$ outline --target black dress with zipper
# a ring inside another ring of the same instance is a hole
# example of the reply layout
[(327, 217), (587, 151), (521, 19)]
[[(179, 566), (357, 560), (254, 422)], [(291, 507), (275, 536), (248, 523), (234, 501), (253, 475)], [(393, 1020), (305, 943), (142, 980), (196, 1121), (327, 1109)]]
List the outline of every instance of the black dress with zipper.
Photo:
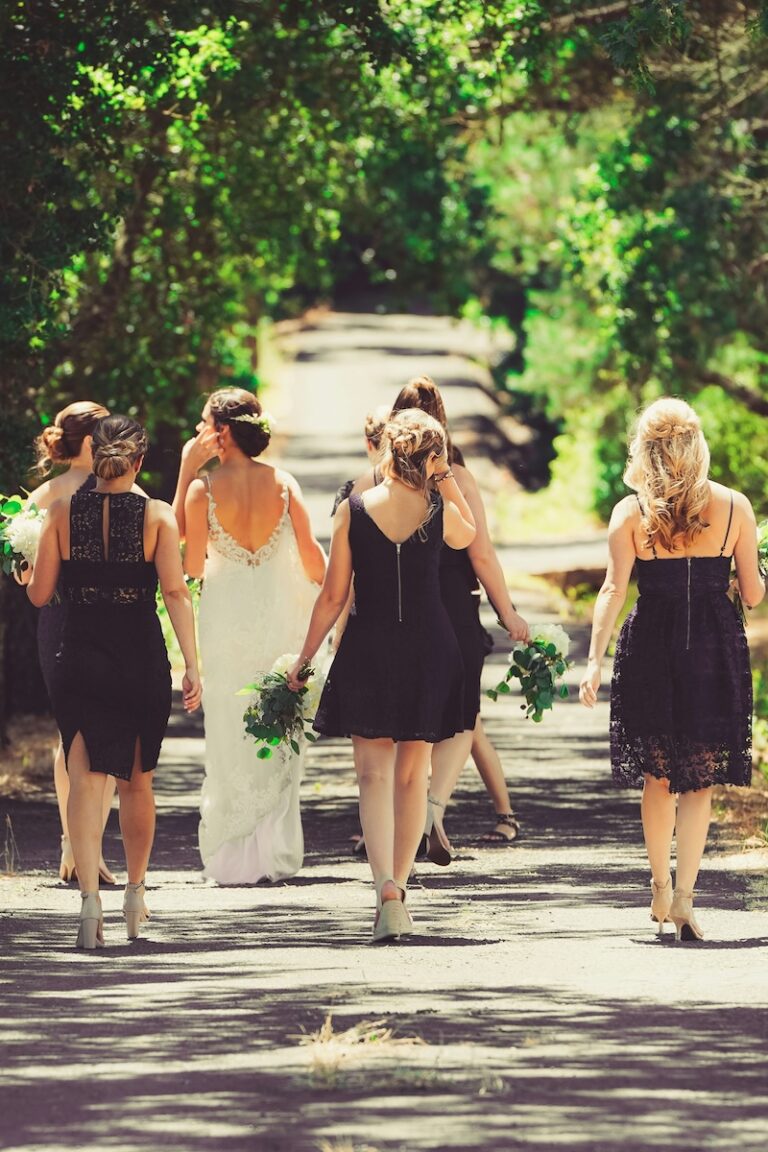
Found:
[(418, 531), (401, 544), (392, 543), (368, 514), (359, 493), (349, 496), (350, 514), (349, 536), (355, 583), (355, 613), (349, 617), (338, 651), (329, 672), (313, 726), (322, 735), (439, 742), (463, 730), (463, 667), (460, 649), (441, 596), (440, 557), (443, 546), (443, 505), (436, 493), (432, 515)]
[(623, 787), (642, 787), (644, 774), (669, 780), (672, 792), (682, 793), (718, 784), (750, 785), (751, 777), (751, 739), (752, 687), (748, 648), (743, 626), (728, 593), (732, 557), (723, 555), (728, 532), (719, 556), (667, 558), (636, 559), (639, 599), (622, 627), (616, 646), (611, 693), (611, 757), (614, 782)]

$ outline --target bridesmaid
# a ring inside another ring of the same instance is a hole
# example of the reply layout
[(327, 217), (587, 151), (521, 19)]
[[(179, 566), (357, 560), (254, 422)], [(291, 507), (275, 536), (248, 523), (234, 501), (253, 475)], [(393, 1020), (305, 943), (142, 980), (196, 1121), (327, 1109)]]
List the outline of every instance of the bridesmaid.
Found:
[[(92, 432), (98, 420), (109, 414), (105, 407), (92, 401), (77, 401), (58, 412), (52, 424), (45, 428), (37, 440), (38, 471), (44, 474), (53, 468), (66, 467), (66, 471), (46, 481), (31, 492), (29, 500), (42, 510), (48, 510), (56, 500), (69, 498), (78, 490), (91, 490), (97, 482), (92, 470)], [(43, 678), (50, 697), (54, 660), (60, 645), (66, 610), (64, 602), (46, 604), (39, 611), (37, 637), (38, 655)], [(54, 760), (54, 781), (62, 830), (59, 875), (64, 882), (77, 879), (67, 820), (67, 806), (69, 794), (69, 779), (66, 769), (62, 744), (60, 738)], [(106, 775), (102, 800), (103, 827), (107, 822), (115, 790), (115, 778)], [(107, 884), (115, 884), (116, 880), (101, 856), (99, 862), (99, 878)]]
[(454, 735), (461, 716), (463, 670), (459, 648), (440, 596), (439, 560), (442, 547), (464, 548), (476, 533), (471, 512), (448, 465), (446, 433), (437, 422), (421, 411), (399, 412), (385, 430), (381, 484), (361, 495), (354, 493), (341, 503), (334, 518), (329, 566), (300, 655), (289, 675), (292, 688), (299, 689), (298, 673), (303, 663), (312, 659), (346, 603), (353, 573), (355, 580), (355, 613), (350, 617), (328, 676), (315, 720), (316, 731), (328, 736), (351, 736), (360, 793), (360, 817), (376, 893), (377, 910), (373, 931), (374, 942), (393, 940), (414, 930), (405, 903), (406, 887), (426, 818), (427, 777), (432, 743)]
[[(752, 688), (747, 644), (742, 624), (728, 594), (732, 559), (742, 601), (750, 607), (762, 602), (766, 588), (759, 572), (754, 513), (746, 497), (708, 478), (710, 453), (696, 412), (680, 399), (663, 398), (650, 405), (641, 415), (631, 443), (624, 481), (634, 492), (617, 503), (609, 521), (609, 566), (595, 605), (588, 664), (579, 689), (583, 705), (594, 708), (602, 677), (602, 664), (634, 567), (637, 571), (639, 599), (622, 627), (616, 646), (611, 689), (611, 757), (614, 782), (619, 786), (642, 788), (641, 817), (651, 874), (651, 915), (661, 935), (665, 921), (674, 923), (678, 940), (699, 941), (704, 935), (693, 914), (693, 895), (708, 832), (713, 784), (750, 785)], [(674, 891), (670, 872), (673, 837), (676, 841), (676, 870)]]
[(51, 683), (53, 708), (62, 737), (70, 788), (67, 816), (82, 900), (77, 946), (90, 949), (103, 945), (102, 911), (98, 888), (98, 864), (102, 830), (102, 799), (106, 775), (116, 776), (120, 798), (120, 822), (128, 874), (123, 908), (129, 940), (137, 936), (144, 916), (144, 882), (154, 835), (155, 815), (152, 781), (171, 706), (170, 670), (155, 602), (157, 578), (186, 666), (182, 687), (185, 708), (190, 712), (199, 705), (201, 694), (195, 645), (192, 606), (182, 571), (176, 522), (170, 507), (133, 489), (148, 444), (142, 426), (124, 416), (106, 416), (93, 429), (93, 463), (97, 487), (52, 503), (42, 531), (37, 560), (28, 588), (29, 599), (39, 608), (48, 603), (59, 585), (67, 610)]
[[(477, 483), (448, 435), (446, 414), (439, 388), (429, 376), (422, 375), (409, 382), (398, 395), (392, 409), (393, 416), (402, 409), (420, 409), (439, 422), (446, 432), (448, 461), (462, 495), (472, 512), (477, 533), (466, 548), (456, 550), (444, 549), (440, 563), (440, 581), (443, 601), (459, 642), (464, 666), (464, 693), (460, 729), (453, 737), (436, 743), (433, 749), (428, 818), (426, 823), (427, 855), (435, 864), (448, 865), (451, 860), (451, 846), (443, 826), (443, 813), (474, 745), (477, 751), (481, 775), (494, 801), (495, 825), (488, 837), (501, 844), (510, 841), (518, 834), (518, 824), (512, 809), (506, 783), (498, 756), (488, 753), (489, 740), (480, 725), (481, 674), (486, 651), (486, 641), (479, 617), (480, 581), (500, 621), (513, 641), (528, 639), (528, 625), (516, 610), (510, 598), (504, 574), (489, 536), (484, 506)], [(363, 491), (377, 482), (373, 471), (355, 485), (355, 491)]]

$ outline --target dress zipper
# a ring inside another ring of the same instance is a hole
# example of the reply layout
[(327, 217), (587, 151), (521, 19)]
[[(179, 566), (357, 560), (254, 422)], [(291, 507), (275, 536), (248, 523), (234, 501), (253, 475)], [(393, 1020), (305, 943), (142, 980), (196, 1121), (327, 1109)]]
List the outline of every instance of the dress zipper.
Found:
[(400, 556), (401, 548), (401, 543), (396, 544), (397, 564), (398, 599), (398, 621), (402, 624), (402, 595), (401, 572)]
[(687, 629), (686, 650), (690, 650), (690, 625), (691, 603), (691, 559), (690, 555), (687, 559)]

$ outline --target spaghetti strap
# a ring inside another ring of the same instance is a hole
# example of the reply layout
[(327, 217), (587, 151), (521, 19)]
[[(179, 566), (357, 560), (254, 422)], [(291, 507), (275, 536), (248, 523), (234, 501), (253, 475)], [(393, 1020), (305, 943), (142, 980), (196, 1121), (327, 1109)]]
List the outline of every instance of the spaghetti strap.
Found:
[(724, 539), (720, 551), (720, 556), (723, 556), (726, 544), (727, 544), (731, 526), (733, 513), (733, 492), (731, 489), (730, 494), (730, 505), (728, 522)]

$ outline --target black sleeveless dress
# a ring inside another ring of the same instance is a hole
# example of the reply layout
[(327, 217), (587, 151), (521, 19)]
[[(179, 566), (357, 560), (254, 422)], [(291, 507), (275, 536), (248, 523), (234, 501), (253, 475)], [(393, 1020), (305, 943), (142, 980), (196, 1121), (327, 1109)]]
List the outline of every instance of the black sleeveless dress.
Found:
[[(37, 645), (39, 662), (44, 682), (50, 699), (51, 695), (51, 687), (56, 655), (60, 649), (66, 612), (66, 605), (60, 595), (58, 601), (49, 603), (39, 610), (37, 628)], [(96, 484), (96, 475), (90, 474), (79, 489), (80, 492), (93, 490)]]
[[(66, 608), (61, 639), (51, 679), (52, 705), (67, 757), (76, 734), (81, 731), (89, 755), (91, 770), (129, 780), (132, 770), (136, 740), (140, 739), (142, 771), (155, 769), (171, 706), (170, 667), (155, 604), (157, 577), (155, 565), (144, 560), (143, 539), (147, 499), (135, 493), (108, 494), (81, 490), (72, 497), (70, 512), (70, 560), (62, 562), (59, 588)], [(109, 501), (108, 551), (105, 557), (103, 535), (104, 502)]]
[(400, 545), (393, 544), (368, 514), (358, 493), (349, 497), (350, 515), (349, 535), (355, 582), (355, 613), (350, 616), (326, 682), (313, 727), (323, 735), (440, 742), (463, 729), (463, 668), (460, 650), (441, 596), (439, 566), (443, 542), (443, 509), (440, 497), (435, 494), (433, 515), (419, 531)]
[(440, 582), (442, 599), (457, 638), (462, 657), (464, 672), (464, 686), (461, 729), (466, 730), (474, 729), (480, 709), (481, 697), (481, 676), (490, 638), (480, 623), (480, 588), (467, 549), (452, 549), (447, 547), (442, 550), (440, 564)]
[(639, 600), (623, 625), (616, 646), (611, 693), (611, 757), (614, 782), (621, 787), (642, 787), (644, 773), (669, 781), (672, 792), (681, 793), (721, 784), (748, 786), (751, 781), (751, 741), (752, 687), (747, 640), (736, 610), (728, 595), (731, 557), (723, 555), (731, 520), (719, 556), (660, 559), (636, 560)]

